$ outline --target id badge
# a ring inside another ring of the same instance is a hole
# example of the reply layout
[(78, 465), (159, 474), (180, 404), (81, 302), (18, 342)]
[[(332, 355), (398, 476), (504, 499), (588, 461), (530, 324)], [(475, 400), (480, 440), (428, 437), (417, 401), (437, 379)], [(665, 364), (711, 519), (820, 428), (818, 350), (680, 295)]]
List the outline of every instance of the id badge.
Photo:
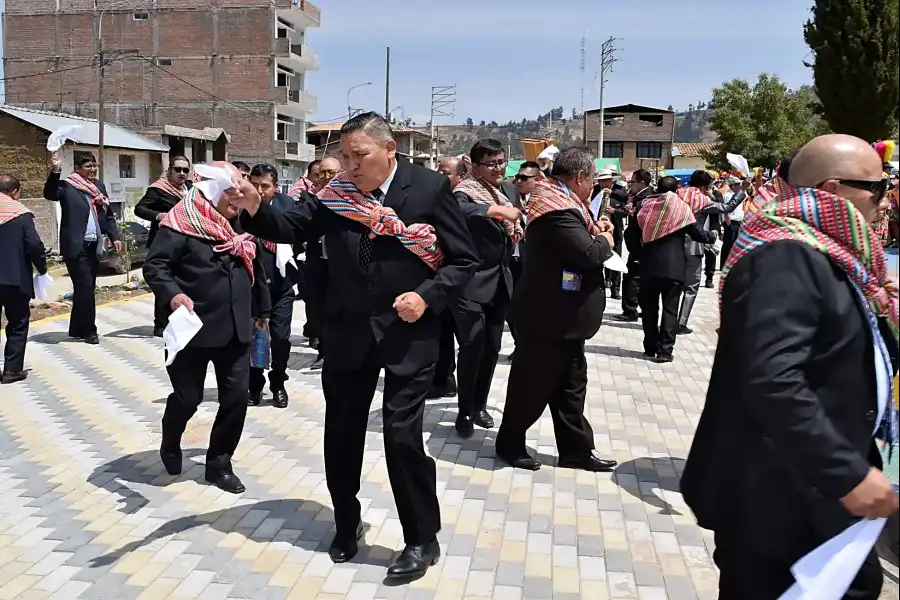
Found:
[(567, 270), (563, 270), (562, 279), (562, 289), (565, 291), (580, 291), (581, 287), (582, 275), (576, 272)]

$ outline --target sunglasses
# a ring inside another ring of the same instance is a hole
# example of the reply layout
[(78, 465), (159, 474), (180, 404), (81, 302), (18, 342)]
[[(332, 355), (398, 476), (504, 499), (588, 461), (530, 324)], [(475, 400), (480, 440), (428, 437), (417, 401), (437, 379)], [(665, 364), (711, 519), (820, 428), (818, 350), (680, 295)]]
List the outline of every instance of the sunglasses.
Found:
[[(889, 180), (885, 178), (877, 180), (865, 180), (843, 179), (836, 179), (837, 182), (843, 185), (872, 193), (875, 201), (880, 201), (887, 193), (889, 185)], [(815, 187), (820, 187), (825, 183), (823, 182)]]
[(172, 167), (171, 170), (175, 173), (183, 174), (187, 174), (190, 173), (190, 167)]
[(507, 164), (507, 160), (503, 160), (497, 160), (485, 162), (478, 163), (477, 162), (478, 166), (482, 166), (491, 169), (496, 169), (505, 167)]
[(520, 182), (524, 182), (528, 181), (537, 177), (536, 175), (516, 175), (515, 180), (515, 181)]
[(337, 175), (337, 171), (329, 170), (323, 170), (319, 172), (321, 178), (326, 178), (326, 177), (330, 179)]

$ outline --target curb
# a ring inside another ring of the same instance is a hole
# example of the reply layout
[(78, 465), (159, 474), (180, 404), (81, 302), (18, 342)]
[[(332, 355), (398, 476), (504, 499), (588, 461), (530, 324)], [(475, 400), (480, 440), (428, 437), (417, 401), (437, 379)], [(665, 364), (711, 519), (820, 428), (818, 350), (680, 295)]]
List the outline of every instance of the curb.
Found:
[[(111, 301), (96, 305), (96, 309), (115, 306), (122, 305), (141, 299), (146, 296), (152, 296), (152, 292), (147, 292), (133, 297)], [(58, 321), (65, 317), (68, 317), (72, 311), (46, 317), (38, 320), (28, 322), (30, 326), (33, 325)]]

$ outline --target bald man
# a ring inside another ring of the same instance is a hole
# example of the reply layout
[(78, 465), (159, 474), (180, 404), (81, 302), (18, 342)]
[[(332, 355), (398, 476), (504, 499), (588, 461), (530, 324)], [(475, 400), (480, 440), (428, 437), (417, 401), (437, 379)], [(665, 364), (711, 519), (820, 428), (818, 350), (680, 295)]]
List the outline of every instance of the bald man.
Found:
[(209, 181), (200, 181), (160, 222), (160, 228), (143, 268), (144, 277), (156, 297), (165, 302), (169, 315), (181, 307), (195, 314), (204, 325), (166, 368), (174, 391), (168, 396), (162, 422), (161, 459), (168, 473), (174, 477), (182, 472), (181, 438), (188, 422), (202, 401), (208, 364), (213, 363), (218, 386), (218, 412), (211, 431), (205, 466), (205, 479), (228, 493), (242, 493), (245, 488), (233, 470), (231, 460), (241, 436), (247, 409), (247, 392), (250, 380), (249, 348), (254, 326), (263, 327), (269, 315), (271, 301), (261, 260), (262, 250), (258, 242), (248, 241), (235, 232), (239, 210), (237, 203), (246, 194), (259, 200), (258, 194), (237, 168), (227, 163), (217, 162), (212, 165), (228, 170), (234, 187), (215, 198)]
[[(890, 424), (896, 417), (888, 383), (897, 369), (898, 342), (888, 323), (897, 321), (897, 295), (886, 288), (882, 251), (866, 223), (873, 221), (886, 192), (878, 155), (865, 141), (845, 135), (831, 135), (813, 139), (795, 157), (779, 201), (748, 217), (723, 271), (720, 336), (705, 405), (680, 484), (683, 495), (702, 527), (715, 531), (715, 561), (720, 570), (720, 598), (732, 600), (775, 600), (794, 583), (790, 569), (795, 561), (862, 518), (888, 517), (898, 509), (898, 496), (881, 470), (882, 464), (873, 436), (892, 437)], [(873, 551), (862, 566), (845, 598), (877, 600), (882, 586), (882, 571)], [(875, 310), (866, 298), (880, 302)], [(858, 239), (869, 234), (868, 245)]]
[(448, 177), (450, 181), (451, 189), (455, 188), (466, 175), (467, 171), (466, 163), (459, 157), (445, 157), (440, 160), (438, 167), (438, 171)]

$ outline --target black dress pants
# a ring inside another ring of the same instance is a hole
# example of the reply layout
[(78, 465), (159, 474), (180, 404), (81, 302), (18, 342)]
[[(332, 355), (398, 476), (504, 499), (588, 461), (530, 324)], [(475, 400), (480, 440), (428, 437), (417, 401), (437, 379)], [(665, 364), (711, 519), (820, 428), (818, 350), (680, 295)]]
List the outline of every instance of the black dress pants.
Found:
[(456, 371), (456, 356), (455, 333), (456, 329), (452, 312), (448, 309), (440, 313), (441, 325), (439, 355), (435, 370), (434, 383), (435, 387), (442, 387), (446, 385), (449, 379), (453, 376)]
[[(677, 333), (679, 304), (684, 282), (665, 278), (646, 276), (641, 280), (640, 295), (641, 318), (644, 336), (644, 349), (645, 353), (667, 356), (672, 355)], [(660, 302), (662, 306), (662, 314), (660, 320)]]
[(20, 287), (12, 286), (0, 286), (0, 314), (4, 314), (7, 321), (5, 329), (6, 339), (4, 350), (4, 358), (3, 373), (17, 373), (23, 371), (30, 316), (29, 296), (21, 291)]
[[(292, 288), (277, 298), (272, 298), (272, 308), (269, 321), (269, 330), (271, 342), (271, 367), (268, 378), (271, 391), (283, 390), (288, 379), (287, 369), (290, 356), (291, 342), (291, 328), (295, 298)], [(264, 370), (250, 367), (250, 392), (261, 392), (265, 384)]]
[(550, 407), (559, 456), (578, 456), (595, 448), (592, 427), (584, 415), (587, 380), (587, 368), (583, 341), (548, 340), (529, 336), (521, 332), (509, 378), (505, 408), (496, 442), (497, 452), (515, 456), (525, 453), (526, 432), (542, 415), (546, 407)]
[(714, 278), (717, 266), (718, 256), (712, 251), (704, 249), (704, 271), (706, 280), (710, 281)]
[(627, 264), (628, 272), (624, 274), (623, 280), (622, 299), (622, 312), (625, 317), (635, 319), (638, 317), (640, 286), (641, 286), (640, 265), (639, 261), (633, 260), (629, 257)]
[[(426, 396), (434, 377), (434, 365), (430, 364), (410, 376), (399, 376), (386, 367), (382, 407), (385, 454), (389, 478), (403, 531), (405, 544), (423, 544), (433, 540), (441, 527), (440, 510), (436, 490), (436, 469), (434, 461), (426, 454), (423, 442), (423, 419)], [(324, 452), (326, 478), (333, 505), (337, 536), (352, 537), (361, 519), (361, 506), (358, 500), (367, 429), (370, 419), (370, 407), (378, 384), (379, 374), (384, 366), (374, 337), (357, 341), (369, 347), (362, 364), (355, 369), (347, 370), (340, 360), (325, 360), (322, 377), (326, 406)]]
[[(605, 280), (612, 293), (618, 293), (621, 291), (622, 281), (622, 272), (609, 269), (605, 269)], [(623, 240), (617, 224), (615, 232), (620, 235), (614, 237), (614, 251), (621, 256), (622, 252)]]
[(500, 284), (491, 302), (483, 304), (460, 298), (450, 301), (459, 341), (459, 352), (457, 360), (458, 405), (460, 415), (471, 416), (477, 411), (485, 409), (501, 346), (506, 314), (509, 304), (509, 296), (504, 285)]
[(99, 265), (99, 261), (96, 256), (97, 242), (85, 242), (80, 254), (76, 257), (64, 260), (73, 285), (73, 304), (70, 316), (68, 333), (69, 337), (82, 338), (96, 334), (96, 304), (95, 298), (96, 282)]
[(204, 384), (209, 363), (213, 364), (217, 382), (219, 407), (212, 427), (206, 459), (207, 465), (221, 463), (223, 458), (230, 458), (235, 451), (241, 437), (247, 410), (247, 393), (249, 382), (249, 344), (240, 343), (236, 338), (223, 347), (188, 347), (178, 353), (173, 363), (167, 369), (174, 392), (168, 396), (162, 421), (164, 445), (178, 443), (190, 418), (194, 415), (203, 398)]
[(726, 225), (723, 232), (723, 243), (720, 260), (720, 269), (724, 269), (726, 263), (731, 250), (739, 234), (742, 225), (742, 221), (732, 221)]
[[(521, 276), (523, 267), (520, 257), (514, 257), (509, 261), (509, 266), (513, 281), (513, 290), (514, 290)], [(517, 338), (517, 334), (514, 322), (510, 319), (507, 319), (507, 325), (515, 343)]]
[(304, 335), (309, 338), (319, 338), (321, 345), (321, 340), (324, 323), (324, 315), (326, 300), (326, 292), (328, 261), (320, 256), (311, 255), (307, 257), (305, 268), (306, 292), (304, 299), (306, 312), (306, 325), (304, 329)]

